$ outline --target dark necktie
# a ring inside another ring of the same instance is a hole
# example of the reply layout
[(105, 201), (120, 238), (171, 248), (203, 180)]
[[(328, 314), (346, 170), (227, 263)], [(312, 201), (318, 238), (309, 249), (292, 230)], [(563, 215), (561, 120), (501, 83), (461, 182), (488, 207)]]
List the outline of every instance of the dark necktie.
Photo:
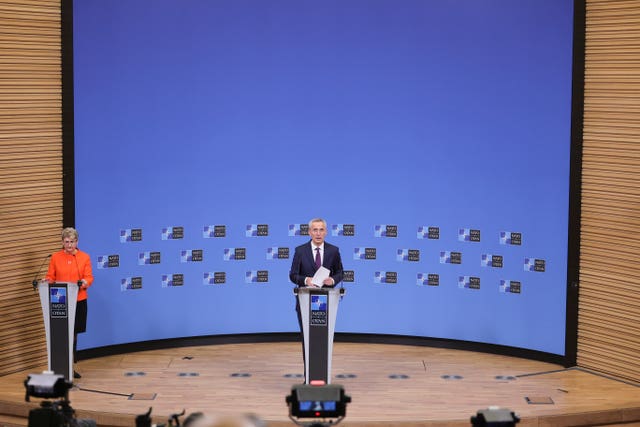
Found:
[(321, 265), (322, 264), (320, 252), (320, 248), (318, 247), (316, 247), (316, 251), (315, 260), (316, 268), (319, 268)]

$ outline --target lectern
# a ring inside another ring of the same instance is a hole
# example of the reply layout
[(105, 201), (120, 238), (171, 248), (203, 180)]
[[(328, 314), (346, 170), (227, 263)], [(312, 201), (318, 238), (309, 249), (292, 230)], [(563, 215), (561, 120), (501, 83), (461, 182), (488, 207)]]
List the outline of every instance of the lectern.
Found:
[(299, 301), (302, 321), (304, 351), (305, 355), (305, 376), (307, 384), (319, 380), (326, 384), (330, 384), (331, 374), (333, 340), (335, 329), (335, 324), (340, 297), (344, 294), (344, 288), (317, 288), (302, 287), (293, 289)]
[(73, 343), (76, 307), (78, 291), (78, 284), (71, 282), (62, 282), (50, 283), (42, 281), (37, 284), (42, 308), (45, 327), (48, 361), (48, 370), (65, 377), (66, 381), (73, 381)]

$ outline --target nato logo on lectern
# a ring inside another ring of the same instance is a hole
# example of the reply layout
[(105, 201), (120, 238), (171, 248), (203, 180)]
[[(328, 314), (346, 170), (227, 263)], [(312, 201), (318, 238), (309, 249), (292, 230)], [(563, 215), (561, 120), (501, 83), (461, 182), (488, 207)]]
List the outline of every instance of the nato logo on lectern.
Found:
[(310, 316), (310, 326), (322, 326), (327, 325), (327, 310), (328, 296), (325, 294), (320, 295), (316, 294), (310, 294)]

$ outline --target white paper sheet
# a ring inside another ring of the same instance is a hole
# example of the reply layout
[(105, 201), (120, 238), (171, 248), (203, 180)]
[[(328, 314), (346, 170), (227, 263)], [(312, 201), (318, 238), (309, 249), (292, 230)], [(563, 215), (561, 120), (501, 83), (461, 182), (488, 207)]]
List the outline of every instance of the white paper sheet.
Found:
[(322, 288), (324, 279), (328, 278), (330, 275), (330, 270), (322, 266), (316, 271), (316, 272), (313, 277), (311, 282), (316, 285)]

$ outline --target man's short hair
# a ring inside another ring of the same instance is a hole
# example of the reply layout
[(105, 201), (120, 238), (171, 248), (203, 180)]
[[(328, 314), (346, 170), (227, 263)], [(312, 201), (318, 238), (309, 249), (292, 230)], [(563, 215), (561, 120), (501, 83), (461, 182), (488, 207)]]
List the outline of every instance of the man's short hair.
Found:
[(310, 230), (312, 228), (312, 224), (316, 222), (322, 222), (325, 229), (327, 228), (327, 224), (325, 220), (321, 218), (313, 218), (315, 219), (311, 219), (308, 224)]

